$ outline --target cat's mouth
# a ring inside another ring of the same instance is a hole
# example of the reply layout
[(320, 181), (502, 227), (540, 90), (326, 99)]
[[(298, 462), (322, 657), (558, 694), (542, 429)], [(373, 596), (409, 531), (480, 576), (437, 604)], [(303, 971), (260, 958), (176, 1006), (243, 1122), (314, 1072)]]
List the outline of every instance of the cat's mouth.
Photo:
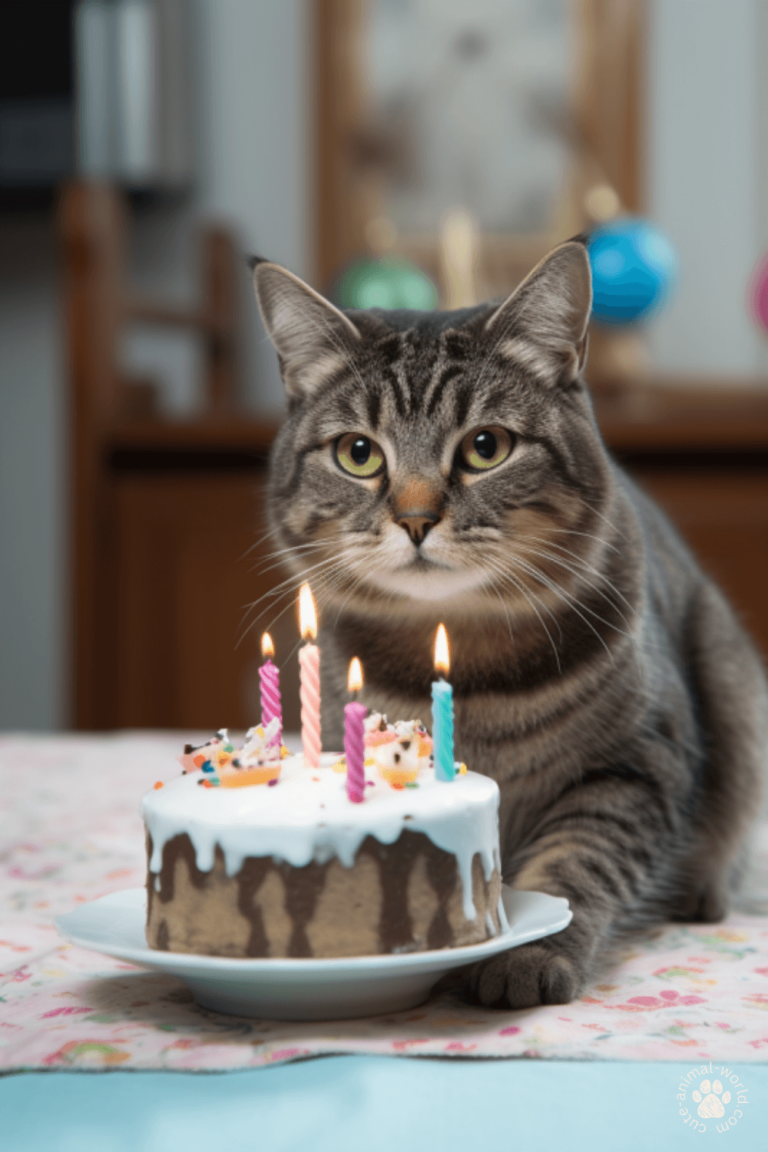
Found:
[(444, 572), (453, 571), (450, 566), (427, 556), (418, 551), (409, 561), (399, 567), (396, 571), (403, 572), (419, 573), (440, 571)]
[(480, 589), (488, 583), (488, 575), (478, 562), (479, 556), (470, 552), (451, 536), (446, 538), (437, 527), (420, 546), (415, 546), (402, 530), (393, 525), (372, 544), (356, 552), (352, 566), (353, 573), (361, 584), (380, 592), (420, 602), (454, 599)]
[(368, 582), (378, 589), (421, 601), (431, 601), (455, 598), (480, 588), (488, 579), (479, 568), (456, 568), (417, 553), (405, 563), (395, 568), (377, 568), (368, 575)]

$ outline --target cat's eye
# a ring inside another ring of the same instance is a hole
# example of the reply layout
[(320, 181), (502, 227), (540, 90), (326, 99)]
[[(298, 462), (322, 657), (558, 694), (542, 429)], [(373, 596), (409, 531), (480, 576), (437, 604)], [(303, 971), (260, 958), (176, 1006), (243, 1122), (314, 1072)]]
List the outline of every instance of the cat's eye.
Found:
[(463, 467), (475, 472), (486, 471), (499, 465), (510, 455), (513, 445), (512, 435), (503, 428), (496, 426), (490, 426), (473, 430), (463, 439), (459, 451), (459, 459)]
[(378, 444), (365, 435), (358, 433), (350, 433), (341, 437), (335, 444), (335, 451), (336, 461), (343, 470), (353, 476), (367, 479), (378, 475), (384, 467), (384, 453)]

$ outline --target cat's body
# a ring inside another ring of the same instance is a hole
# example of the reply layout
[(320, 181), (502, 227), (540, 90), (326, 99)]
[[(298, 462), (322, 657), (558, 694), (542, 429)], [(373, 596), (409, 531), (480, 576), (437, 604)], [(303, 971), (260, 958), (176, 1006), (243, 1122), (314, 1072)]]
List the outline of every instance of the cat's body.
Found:
[(520, 1006), (568, 1000), (582, 991), (613, 943), (623, 933), (667, 918), (715, 920), (724, 914), (747, 830), (762, 791), (768, 697), (760, 661), (729, 608), (662, 514), (610, 460), (602, 445), (582, 378), (590, 278), (583, 246), (572, 241), (556, 250), (506, 303), (453, 314), (339, 313), (282, 270), (266, 263), (255, 270), (264, 318), (277, 346), (292, 404), (273, 451), (271, 497), (274, 533), (296, 573), (311, 580), (321, 606), (325, 746), (339, 746), (348, 662), (358, 655), (367, 673), (363, 701), (393, 717), (430, 717), (431, 645), (438, 622), (446, 623), (451, 642), (458, 756), (500, 784), (502, 856), (506, 882), (567, 896), (575, 916), (566, 932), (491, 960), (470, 974), (470, 986), (482, 1001)]

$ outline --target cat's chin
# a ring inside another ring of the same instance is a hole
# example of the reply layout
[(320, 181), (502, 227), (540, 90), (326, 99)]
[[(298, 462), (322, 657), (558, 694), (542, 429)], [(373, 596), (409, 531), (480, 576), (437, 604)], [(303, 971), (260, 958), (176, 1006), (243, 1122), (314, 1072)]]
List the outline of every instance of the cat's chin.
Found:
[(435, 566), (409, 567), (393, 570), (380, 570), (368, 576), (368, 582), (380, 590), (423, 602), (430, 602), (455, 598), (479, 589), (487, 580), (487, 575), (478, 569), (472, 570), (468, 569), (460, 570), (443, 568)]

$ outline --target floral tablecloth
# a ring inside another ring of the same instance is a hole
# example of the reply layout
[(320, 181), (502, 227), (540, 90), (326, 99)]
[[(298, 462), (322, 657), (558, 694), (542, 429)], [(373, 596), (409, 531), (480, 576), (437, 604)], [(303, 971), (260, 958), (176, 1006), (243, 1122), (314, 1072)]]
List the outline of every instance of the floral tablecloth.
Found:
[[(669, 925), (628, 949), (616, 969), (574, 1004), (503, 1013), (470, 1007), (446, 994), (417, 1009), (387, 1017), (336, 1023), (284, 1024), (219, 1015), (197, 1007), (187, 989), (174, 978), (146, 971), (64, 943), (53, 925), (54, 916), (117, 889), (141, 886), (144, 879), (143, 833), (138, 811), (139, 796), (156, 781), (175, 776), (179, 737), (134, 734), (109, 737), (0, 736), (0, 1069), (91, 1068), (218, 1070), (252, 1067), (321, 1054), (359, 1052), (408, 1056), (528, 1057), (618, 1060), (765, 1061), (768, 1057), (768, 916), (735, 912), (721, 925)], [(768, 877), (768, 825), (764, 823), (757, 836), (757, 877)]]

